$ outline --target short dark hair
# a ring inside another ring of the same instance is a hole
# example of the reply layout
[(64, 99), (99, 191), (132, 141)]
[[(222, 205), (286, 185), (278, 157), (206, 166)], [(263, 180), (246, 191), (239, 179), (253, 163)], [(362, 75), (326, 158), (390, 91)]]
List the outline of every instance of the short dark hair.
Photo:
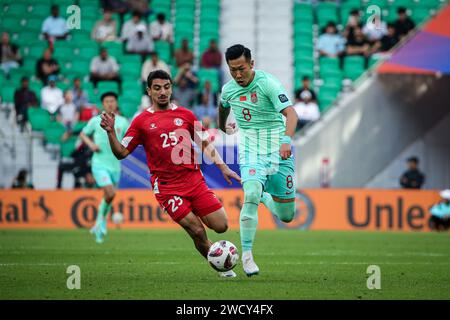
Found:
[(406, 8), (404, 7), (399, 7), (397, 11), (398, 14), (405, 13), (406, 13)]
[(310, 81), (310, 77), (306, 75), (304, 77), (303, 75), (302, 81)]
[(237, 59), (243, 55), (247, 61), (251, 61), (251, 50), (240, 44), (237, 44), (232, 46), (227, 49), (225, 55), (227, 63), (231, 60), (233, 60)]
[(21, 82), (28, 81), (29, 81), (29, 78), (26, 76), (22, 76), (21, 81)]
[(132, 13), (132, 16), (138, 16), (140, 19), (142, 16), (141, 12), (140, 12), (136, 10), (135, 9)]
[(101, 95), (101, 101), (103, 102), (105, 98), (111, 96), (115, 98), (116, 100), (118, 99), (118, 95), (114, 92), (113, 91), (109, 91), (104, 93)]
[(407, 161), (408, 162), (413, 162), (417, 164), (419, 163), (419, 161), (418, 157), (414, 156), (412, 156), (408, 158)]
[(164, 13), (158, 13), (157, 16), (157, 20), (162, 20), (166, 18), (164, 17), (166, 17)]
[(170, 74), (163, 70), (156, 70), (151, 72), (150, 72), (147, 78), (147, 84), (148, 88), (150, 88), (153, 82), (153, 80), (158, 79), (169, 80), (172, 85), (172, 80)]
[(350, 15), (359, 15), (359, 9), (354, 8), (350, 11)]

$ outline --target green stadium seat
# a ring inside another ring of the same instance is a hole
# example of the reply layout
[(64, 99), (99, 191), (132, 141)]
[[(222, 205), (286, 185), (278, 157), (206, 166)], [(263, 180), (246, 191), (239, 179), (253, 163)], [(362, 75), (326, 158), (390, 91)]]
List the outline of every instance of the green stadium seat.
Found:
[(81, 59), (88, 60), (90, 61), (92, 58), (99, 55), (99, 49), (94, 47), (83, 47), (79, 49), (79, 53), (78, 54)]
[(337, 25), (339, 22), (339, 18), (337, 12), (337, 7), (336, 3), (332, 2), (322, 2), (317, 5), (316, 9), (317, 17), (319, 28), (321, 28), (325, 26), (329, 21), (334, 21)]
[(105, 42), (100, 46), (107, 49), (109, 56), (111, 56), (115, 58), (116, 60), (120, 60), (121, 58), (124, 54), (122, 43), (114, 42)]
[(181, 42), (182, 44), (183, 39), (187, 39), (189, 44), (189, 48), (193, 49), (194, 40), (194, 36), (193, 32), (176, 32), (175, 35), (175, 50), (181, 47)]
[(170, 63), (171, 59), (171, 52), (170, 45), (168, 42), (164, 41), (156, 41), (155, 44), (155, 50), (158, 54), (160, 59), (166, 62), (166, 63)]
[(206, 21), (219, 21), (220, 14), (220, 10), (206, 8), (202, 8), (200, 12), (200, 20), (201, 22)]
[(313, 7), (309, 4), (295, 4), (294, 6), (294, 10), (293, 14), (295, 22), (300, 22), (300, 21), (304, 22), (313, 23), (314, 19), (314, 14)]
[(94, 43), (91, 38), (91, 34), (90, 31), (84, 28), (83, 27), (83, 23), (81, 23), (81, 29), (79, 30), (72, 30), (71, 33), (71, 40), (67, 42), (90, 42)]
[(67, 139), (67, 140), (62, 142), (60, 148), (60, 154), (62, 158), (71, 158), (71, 154), (76, 150), (76, 145), (78, 138), (77, 136), (72, 136)]
[(339, 60), (338, 58), (320, 57), (319, 62), (320, 69), (330, 69), (339, 70)]
[(39, 18), (31, 18), (27, 19), (24, 27), (26, 30), (37, 31), (41, 31), (43, 20)]
[(137, 111), (138, 109), (139, 104), (133, 103), (135, 102), (129, 101), (131, 102), (127, 102), (119, 104), (119, 109), (121, 114), (125, 117), (131, 119)]
[(344, 60), (344, 73), (345, 77), (350, 79), (352, 80), (356, 80), (365, 70), (364, 66), (365, 58), (361, 56), (346, 56)]
[(44, 131), (44, 137), (46, 142), (52, 144), (61, 144), (61, 139), (64, 134), (66, 130), (63, 124), (56, 121), (54, 121), (49, 123), (43, 131)]
[(79, 77), (82, 78), (89, 75), (90, 73), (90, 61), (88, 60), (78, 60), (76, 61), (68, 62), (64, 64), (61, 65), (61, 73), (71, 78), (75, 77)]
[(7, 30), (11, 32), (14, 31), (18, 32), (25, 29), (23, 25), (21, 25), (25, 23), (25, 20), (20, 18), (21, 17), (6, 16), (2, 19), (1, 23), (2, 29)]
[[(87, 124), (87, 122), (82, 121), (78, 121), (80, 122), (75, 123), (72, 129), (72, 130), (75, 134), (79, 132), (81, 132), (81, 131)], [(64, 143), (63, 141), (62, 145)]]
[(203, 87), (204, 83), (209, 80), (211, 82), (212, 90), (217, 92), (220, 88), (219, 87), (219, 74), (218, 70), (214, 69), (210, 69), (200, 68), (198, 71), (197, 75), (200, 81), (200, 83), (199, 87)]
[(41, 89), (42, 91), (43, 83), (38, 80), (30, 79), (29, 86), (30, 90), (34, 92), (37, 96), (39, 100)]
[[(51, 8), (50, 4), (42, 4), (36, 3), (38, 4), (33, 4), (31, 10), (31, 14), (35, 17), (39, 17), (43, 23), (43, 19), (44, 19), (49, 16), (50, 16), (51, 12), (50, 8)], [(63, 13), (64, 12), (60, 10), (60, 14), (62, 15)]]
[(323, 77), (323, 83), (322, 88), (327, 88), (331, 89), (332, 88), (336, 90), (336, 91), (340, 91), (342, 87), (342, 81), (343, 79), (341, 75), (330, 75), (332, 76), (327, 76)]
[(13, 103), (14, 101), (14, 95), (15, 91), (18, 86), (17, 84), (2, 84), (1, 91), (1, 98), (2, 102), (6, 102)]
[(35, 131), (43, 131), (50, 124), (51, 120), (49, 112), (47, 110), (40, 108), (28, 108), (27, 113), (28, 111), (28, 118), (31, 125), (32, 130)]
[(329, 109), (334, 101), (337, 97), (339, 91), (334, 88), (330, 88), (322, 87), (319, 91), (318, 98), (319, 104), (319, 108), (321, 112), (322, 113)]
[(185, 8), (194, 10), (195, 6), (195, 0), (175, 0), (175, 6), (176, 10), (184, 9)]
[(105, 92), (110, 91), (112, 91), (118, 93), (119, 89), (118, 87), (118, 83), (114, 81), (100, 81), (102, 82), (98, 82), (97, 87), (99, 93), (102, 94)]
[(22, 18), (27, 16), (31, 8), (29, 5), (22, 3), (11, 3), (8, 8), (8, 9), (5, 13), (6, 16), (13, 16), (20, 17)]
[(422, 23), (430, 17), (430, 12), (428, 8), (414, 8), (412, 13), (411, 18), (415, 23), (416, 25)]

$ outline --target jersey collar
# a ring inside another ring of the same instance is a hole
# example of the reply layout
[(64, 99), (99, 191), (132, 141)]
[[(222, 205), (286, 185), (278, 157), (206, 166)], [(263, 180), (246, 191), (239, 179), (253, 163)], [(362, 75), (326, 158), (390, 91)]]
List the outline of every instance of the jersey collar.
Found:
[[(171, 105), (169, 109), (171, 110), (175, 110), (179, 107), (173, 103), (171, 103)], [(155, 111), (153, 107), (151, 106), (147, 109), (145, 110), (149, 112), (151, 113), (154, 113)]]

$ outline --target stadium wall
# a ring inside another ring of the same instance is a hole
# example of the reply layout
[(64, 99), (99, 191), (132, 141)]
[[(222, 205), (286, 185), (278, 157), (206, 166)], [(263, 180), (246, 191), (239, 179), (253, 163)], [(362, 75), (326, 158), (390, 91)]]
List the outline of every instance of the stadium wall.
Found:
[[(440, 200), (438, 191), (396, 190), (329, 189), (305, 189), (297, 193), (297, 213), (292, 223), (286, 224), (275, 219), (263, 205), (259, 206), (259, 229), (265, 229), (328, 230), (394, 231), (430, 231), (428, 221), (429, 217), (428, 208)], [(0, 195), (0, 229), (67, 229), (88, 228), (93, 225), (97, 214), (97, 208), (102, 196), (101, 190), (43, 191), (1, 190)], [(127, 229), (170, 229), (179, 228), (160, 207), (151, 191), (137, 190), (120, 190), (117, 194), (113, 207), (113, 212), (123, 212), (124, 223), (115, 227)], [(230, 229), (237, 230), (239, 226), (239, 215), (243, 198), (242, 190), (214, 190), (228, 213)]]

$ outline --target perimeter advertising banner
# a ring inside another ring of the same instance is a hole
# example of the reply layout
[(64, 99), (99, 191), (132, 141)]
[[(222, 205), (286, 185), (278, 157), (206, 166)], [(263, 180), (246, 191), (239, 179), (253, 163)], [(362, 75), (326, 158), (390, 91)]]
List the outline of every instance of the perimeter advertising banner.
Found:
[[(332, 230), (429, 231), (428, 220), (430, 206), (439, 201), (438, 191), (371, 190), (363, 189), (308, 189), (297, 192), (297, 212), (293, 221), (287, 225), (275, 219), (261, 203), (259, 210), (259, 229), (287, 228), (291, 229)], [(44, 191), (1, 190), (0, 195), (0, 229), (12, 228), (17, 229), (63, 229), (90, 228), (94, 223), (102, 194), (100, 190)], [(159, 206), (152, 192), (143, 190), (119, 190), (113, 204), (113, 212), (123, 212), (124, 220), (120, 227), (130, 229), (179, 228)], [(243, 190), (230, 189), (232, 190), (215, 190), (216, 194), (222, 202), (228, 214), (230, 227), (237, 230), (239, 226), (239, 214), (243, 200)]]

